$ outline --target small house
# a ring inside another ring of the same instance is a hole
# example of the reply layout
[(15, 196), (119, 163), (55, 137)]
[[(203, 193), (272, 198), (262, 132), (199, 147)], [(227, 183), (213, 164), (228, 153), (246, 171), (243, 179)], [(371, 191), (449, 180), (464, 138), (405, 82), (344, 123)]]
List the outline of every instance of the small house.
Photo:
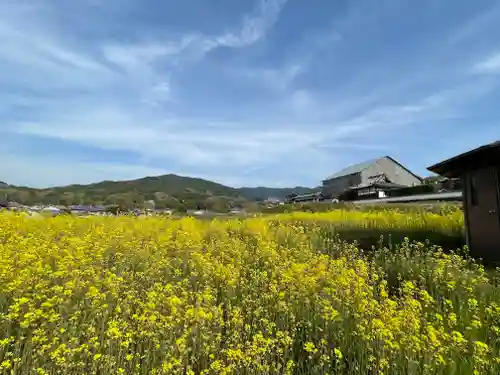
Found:
[(443, 161), (428, 168), (432, 172), (448, 178), (461, 178), (462, 192), (464, 210), (467, 241), (472, 256), (482, 258), (485, 263), (500, 263), (500, 141), (480, 147)]
[(265, 200), (264, 201), (265, 204), (272, 205), (277, 205), (282, 201), (278, 198), (272, 197), (270, 197)]
[(46, 206), (40, 211), (43, 213), (49, 215), (55, 216), (61, 213), (62, 211), (58, 208), (55, 206)]
[(291, 203), (310, 202), (317, 202), (321, 200), (322, 196), (320, 192), (315, 192), (313, 193), (295, 195), (292, 200)]

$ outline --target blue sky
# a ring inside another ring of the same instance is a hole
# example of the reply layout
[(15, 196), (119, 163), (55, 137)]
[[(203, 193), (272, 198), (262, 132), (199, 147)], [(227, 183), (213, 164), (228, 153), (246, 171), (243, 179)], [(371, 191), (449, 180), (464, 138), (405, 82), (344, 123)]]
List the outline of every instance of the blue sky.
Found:
[(74, 0), (0, 0), (0, 181), (40, 187), (105, 180), (116, 180), (171, 173), (206, 178), (234, 186), (317, 186), (323, 178), (353, 163), (383, 155), (391, 155), (417, 173), (426, 174), (426, 167), (447, 157), (500, 138), (500, 7), (499, 1), (442, 0), (315, 1), (295, 0)]

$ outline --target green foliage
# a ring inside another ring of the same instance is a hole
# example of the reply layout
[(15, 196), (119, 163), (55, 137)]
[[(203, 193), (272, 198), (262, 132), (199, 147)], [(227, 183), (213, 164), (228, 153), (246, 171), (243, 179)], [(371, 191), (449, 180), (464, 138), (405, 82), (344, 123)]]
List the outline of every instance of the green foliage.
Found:
[(401, 188), (392, 191), (388, 194), (392, 197), (396, 197), (413, 195), (424, 194), (429, 194), (436, 193), (439, 189), (439, 185), (435, 183), (428, 183), (420, 185)]
[(15, 201), (26, 205), (43, 204), (53, 204), (68, 206), (78, 204), (90, 205), (94, 204), (121, 207), (123, 211), (129, 208), (144, 207), (149, 205), (148, 201), (153, 201), (156, 209), (171, 209), (182, 212), (189, 210), (202, 209), (219, 212), (227, 212), (233, 207), (250, 207), (251, 212), (255, 210), (255, 205), (251, 201), (262, 200), (271, 196), (281, 198), (292, 192), (303, 194), (315, 190), (303, 187), (287, 188), (268, 188), (262, 187), (237, 189), (207, 180), (169, 174), (164, 176), (148, 177), (127, 181), (106, 181), (85, 185), (72, 185), (42, 189), (37, 189), (26, 187), (18, 187), (6, 184), (0, 184), (0, 195), (6, 201)]
[(303, 187), (298, 186), (293, 188), (279, 188), (257, 187), (245, 187), (238, 189), (241, 193), (244, 196), (250, 200), (258, 201), (262, 201), (270, 197), (272, 197), (284, 200), (287, 195), (296, 194), (300, 195), (313, 193), (322, 191), (320, 187), (313, 188)]
[(127, 212), (128, 210), (128, 208), (124, 206), (116, 205), (110, 205), (106, 207), (106, 212), (115, 215), (117, 215), (123, 212)]

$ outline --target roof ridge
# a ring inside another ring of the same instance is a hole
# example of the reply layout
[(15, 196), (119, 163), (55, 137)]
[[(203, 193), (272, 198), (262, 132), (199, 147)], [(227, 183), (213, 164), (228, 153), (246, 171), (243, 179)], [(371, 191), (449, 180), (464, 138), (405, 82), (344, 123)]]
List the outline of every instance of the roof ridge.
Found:
[(385, 155), (386, 156), (381, 156), (376, 158), (370, 159), (363, 162), (356, 163), (349, 166), (339, 171), (325, 179), (324, 181), (344, 176), (351, 174), (362, 172), (362, 171), (367, 169), (368, 168), (374, 163), (382, 159), (386, 158), (390, 158), (389, 156)]
[[(349, 168), (358, 166), (363, 165), (370, 163), (375, 162), (379, 160), (388, 157), (386, 156), (380, 156), (382, 157), (373, 158), (366, 160), (363, 162), (356, 163), (351, 165), (350, 166), (345, 168), (340, 171), (338, 172), (340, 172), (343, 170), (349, 169)], [(368, 166), (364, 168), (364, 169), (368, 168)]]

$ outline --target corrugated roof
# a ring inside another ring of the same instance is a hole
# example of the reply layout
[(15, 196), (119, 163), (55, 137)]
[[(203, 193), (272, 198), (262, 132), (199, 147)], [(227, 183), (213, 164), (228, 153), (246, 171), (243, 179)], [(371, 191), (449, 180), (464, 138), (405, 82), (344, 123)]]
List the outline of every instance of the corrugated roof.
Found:
[(325, 179), (325, 181), (353, 174), (359, 173), (368, 168), (375, 163), (380, 160), (387, 157), (384, 156), (357, 164), (353, 165), (342, 170), (332, 175)]

